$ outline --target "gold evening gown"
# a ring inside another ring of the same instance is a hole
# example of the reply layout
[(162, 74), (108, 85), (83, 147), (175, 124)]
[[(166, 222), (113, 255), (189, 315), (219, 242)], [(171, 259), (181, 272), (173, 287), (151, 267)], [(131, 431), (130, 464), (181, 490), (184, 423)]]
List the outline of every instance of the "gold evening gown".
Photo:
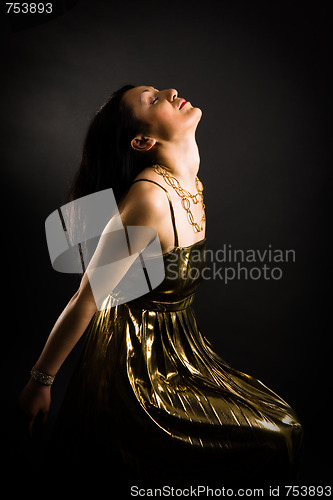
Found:
[[(205, 264), (205, 239), (187, 247), (179, 247), (173, 207), (168, 191), (161, 186), (168, 197), (175, 238), (175, 248), (163, 256), (165, 267), (165, 278), (158, 287), (140, 298), (96, 313), (89, 327), (79, 362), (66, 394), (55, 431), (55, 443), (60, 452), (61, 460), (82, 465), (90, 474), (93, 469), (100, 479), (111, 476), (116, 481), (147, 485), (236, 485), (289, 483), (295, 479), (302, 439), (302, 428), (295, 413), (287, 403), (258, 380), (231, 367), (216, 353), (199, 328), (193, 308), (194, 297), (201, 278), (201, 269)], [(179, 276), (175, 280), (175, 268)]]

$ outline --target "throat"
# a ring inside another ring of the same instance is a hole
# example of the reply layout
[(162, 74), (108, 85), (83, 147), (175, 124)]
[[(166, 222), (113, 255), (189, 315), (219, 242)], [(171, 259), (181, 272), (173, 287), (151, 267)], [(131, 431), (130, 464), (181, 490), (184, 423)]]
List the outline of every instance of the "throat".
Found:
[(160, 153), (157, 157), (155, 163), (160, 165), (170, 174), (176, 177), (185, 189), (192, 191), (195, 189), (195, 179), (198, 174), (200, 162), (200, 158), (197, 145), (194, 141), (191, 145), (181, 144), (181, 147), (174, 147), (171, 149)]

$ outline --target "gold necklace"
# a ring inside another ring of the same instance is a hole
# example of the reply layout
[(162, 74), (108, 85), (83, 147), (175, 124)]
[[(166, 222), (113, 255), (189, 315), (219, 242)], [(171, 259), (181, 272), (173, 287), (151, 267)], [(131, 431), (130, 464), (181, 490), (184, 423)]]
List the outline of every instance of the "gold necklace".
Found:
[[(158, 174), (162, 176), (167, 184), (175, 190), (177, 194), (181, 197), (181, 202), (182, 206), (187, 213), (188, 219), (190, 223), (193, 227), (196, 232), (200, 232), (203, 230), (205, 222), (205, 206), (203, 196), (203, 185), (196, 175), (195, 181), (197, 193), (193, 194), (186, 190), (182, 188), (177, 178), (168, 173), (162, 166), (157, 164), (153, 166), (153, 170)], [(190, 200), (192, 200), (194, 204), (201, 202), (203, 215), (200, 224), (196, 223), (190, 208)]]

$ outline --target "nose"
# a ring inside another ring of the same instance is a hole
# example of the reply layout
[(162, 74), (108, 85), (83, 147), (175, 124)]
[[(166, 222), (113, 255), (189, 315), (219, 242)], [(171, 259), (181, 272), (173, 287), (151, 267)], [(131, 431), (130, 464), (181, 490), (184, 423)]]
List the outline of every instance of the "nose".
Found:
[(172, 102), (177, 98), (178, 94), (177, 90), (172, 88), (167, 90), (167, 95), (168, 99)]

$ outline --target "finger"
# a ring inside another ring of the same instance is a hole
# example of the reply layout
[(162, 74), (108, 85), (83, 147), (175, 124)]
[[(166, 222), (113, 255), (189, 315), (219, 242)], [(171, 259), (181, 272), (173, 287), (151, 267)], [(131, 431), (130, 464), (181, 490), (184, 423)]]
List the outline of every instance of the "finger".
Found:
[(38, 437), (36, 436), (40, 435), (47, 420), (48, 412), (46, 412), (40, 411), (36, 416), (32, 425), (32, 433), (33, 437)]
[(46, 411), (42, 412), (42, 414), (41, 422), (44, 426), (47, 422), (49, 412), (47, 411)]
[(28, 431), (29, 435), (30, 433), (30, 429), (33, 423), (34, 416), (23, 411), (21, 408), (17, 407), (16, 410), (16, 419), (21, 428), (26, 432)]
[(34, 417), (30, 418), (30, 419), (28, 423), (28, 429), (30, 437), (33, 438), (34, 436), (34, 430), (33, 432), (35, 421), (35, 417)]

